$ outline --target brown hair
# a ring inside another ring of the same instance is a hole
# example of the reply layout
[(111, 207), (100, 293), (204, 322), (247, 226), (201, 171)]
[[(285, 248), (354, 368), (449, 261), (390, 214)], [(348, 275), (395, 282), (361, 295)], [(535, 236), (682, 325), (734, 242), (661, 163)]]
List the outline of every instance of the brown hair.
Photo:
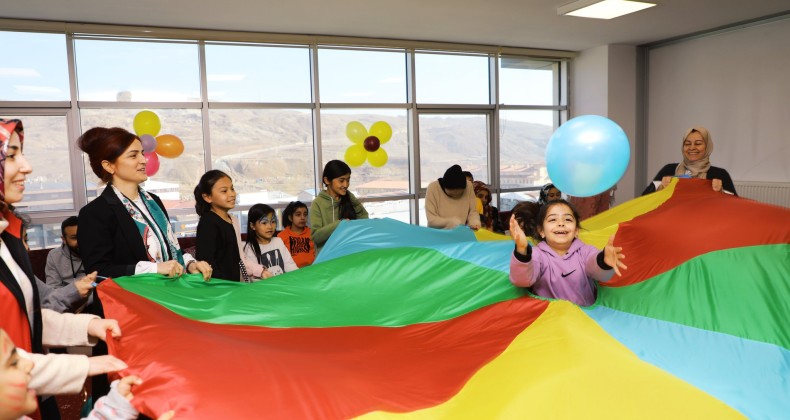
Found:
[(537, 233), (537, 215), (540, 210), (540, 206), (538, 203), (530, 201), (523, 201), (516, 204), (511, 211), (511, 213), (515, 218), (517, 222), (526, 235), (535, 238), (540, 236)]
[(135, 140), (140, 140), (139, 137), (122, 128), (116, 127), (112, 128), (98, 127), (94, 127), (87, 131), (78, 138), (77, 142), (79, 148), (89, 156), (90, 165), (94, 173), (105, 183), (109, 183), (112, 179), (112, 175), (103, 168), (102, 163), (104, 160), (114, 163), (132, 143)]
[(551, 201), (541, 206), (536, 219), (536, 227), (535, 232), (538, 236), (532, 238), (538, 241), (542, 241), (545, 239), (540, 237), (538, 229), (541, 229), (550, 209), (555, 206), (560, 205), (564, 205), (569, 208), (576, 222), (577, 230), (582, 229), (579, 214), (575, 206), (566, 200), (560, 198), (559, 200)]

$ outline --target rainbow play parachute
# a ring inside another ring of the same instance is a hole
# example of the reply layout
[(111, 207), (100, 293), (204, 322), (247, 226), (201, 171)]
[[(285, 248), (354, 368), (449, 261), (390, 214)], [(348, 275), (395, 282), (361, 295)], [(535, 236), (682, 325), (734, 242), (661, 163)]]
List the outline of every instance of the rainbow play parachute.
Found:
[(120, 320), (124, 337), (110, 343), (110, 351), (129, 364), (124, 374), (139, 374), (145, 381), (135, 391), (134, 405), (151, 418), (173, 408), (178, 418), (348, 418), (352, 417), (499, 418), (783, 418), (790, 410), (790, 210), (711, 191), (705, 180), (683, 180), (660, 192), (631, 201), (587, 221), (582, 240), (600, 247), (616, 231), (616, 244), (623, 247), (629, 269), (622, 276), (599, 288), (597, 304), (583, 309), (568, 302), (535, 297), (509, 283), (508, 270), (512, 241), (480, 241), (468, 230), (438, 231), (387, 220), (342, 222), (313, 266), (250, 285), (215, 280), (207, 284), (192, 276), (173, 281), (149, 274), (106, 281), (99, 288), (107, 316)]

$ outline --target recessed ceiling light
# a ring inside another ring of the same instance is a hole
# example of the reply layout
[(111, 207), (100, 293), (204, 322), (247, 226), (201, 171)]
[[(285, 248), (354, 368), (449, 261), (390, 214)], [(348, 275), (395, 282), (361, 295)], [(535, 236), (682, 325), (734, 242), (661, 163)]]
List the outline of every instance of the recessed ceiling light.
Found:
[(632, 13), (655, 6), (657, 4), (644, 2), (625, 0), (579, 0), (572, 3), (562, 6), (558, 8), (558, 14), (571, 16), (604, 19), (610, 19)]

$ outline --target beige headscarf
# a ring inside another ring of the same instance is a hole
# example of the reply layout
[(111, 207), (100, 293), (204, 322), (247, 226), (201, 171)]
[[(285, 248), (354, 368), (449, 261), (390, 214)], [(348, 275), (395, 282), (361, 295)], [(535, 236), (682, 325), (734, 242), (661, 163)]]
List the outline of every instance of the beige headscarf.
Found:
[(694, 178), (706, 179), (707, 173), (711, 165), (710, 164), (709, 158), (713, 150), (713, 142), (708, 130), (705, 127), (697, 126), (689, 129), (683, 137), (681, 145), (681, 153), (683, 150), (683, 144), (688, 136), (694, 132), (700, 133), (705, 143), (706, 147), (704, 156), (700, 159), (693, 162), (688, 161), (684, 155), (683, 162), (679, 163), (676, 168), (675, 175), (678, 176), (688, 175)]

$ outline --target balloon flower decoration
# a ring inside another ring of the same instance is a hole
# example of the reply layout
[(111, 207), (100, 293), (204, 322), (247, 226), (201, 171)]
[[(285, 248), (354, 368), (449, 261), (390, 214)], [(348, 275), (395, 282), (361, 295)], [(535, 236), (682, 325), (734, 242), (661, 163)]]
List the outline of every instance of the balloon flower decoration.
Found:
[(356, 167), (361, 166), (367, 160), (372, 167), (381, 167), (386, 164), (388, 160), (388, 156), (386, 152), (381, 146), (389, 141), (392, 135), (392, 130), (390, 125), (383, 121), (378, 121), (372, 124), (369, 132), (361, 122), (353, 121), (347, 124), (346, 131), (346, 135), (353, 144), (349, 146), (345, 153), (345, 161), (349, 166)]
[(160, 165), (159, 155), (166, 158), (175, 158), (181, 155), (184, 150), (184, 144), (177, 136), (170, 134), (166, 134), (158, 135), (161, 129), (161, 123), (159, 117), (155, 112), (148, 110), (144, 110), (139, 112), (135, 115), (133, 123), (134, 131), (140, 139), (142, 143), (144, 154), (147, 160), (146, 173), (149, 176), (153, 176), (158, 172)]
[(615, 185), (624, 174), (630, 159), (630, 149), (628, 139), (622, 128), (610, 119), (594, 115), (585, 115), (571, 119), (557, 129), (551, 137), (546, 150), (546, 161), (548, 174), (551, 180), (559, 190), (572, 196), (583, 197), (592, 196), (603, 192)]

